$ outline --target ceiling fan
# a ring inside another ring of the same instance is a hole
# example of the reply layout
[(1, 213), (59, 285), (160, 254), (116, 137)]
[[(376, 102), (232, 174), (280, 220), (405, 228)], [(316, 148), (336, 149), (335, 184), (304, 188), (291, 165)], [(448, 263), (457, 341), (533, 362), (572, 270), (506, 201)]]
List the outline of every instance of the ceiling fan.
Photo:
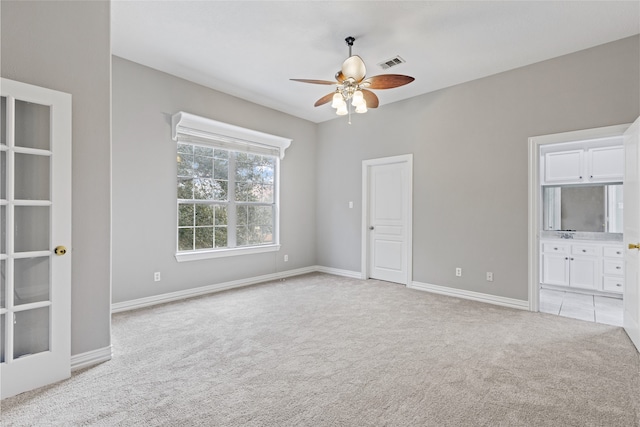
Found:
[(365, 113), (368, 108), (377, 108), (379, 104), (378, 97), (370, 89), (387, 89), (402, 86), (414, 81), (413, 77), (397, 74), (378, 75), (366, 78), (366, 69), (363, 59), (357, 55), (352, 55), (352, 48), (355, 38), (350, 36), (344, 40), (349, 47), (349, 56), (343, 63), (341, 69), (335, 76), (336, 82), (325, 80), (303, 79), (289, 79), (298, 82), (326, 85), (337, 85), (336, 90), (324, 96), (315, 102), (314, 106), (318, 107), (332, 101), (331, 106), (337, 109), (336, 114), (341, 115), (350, 114), (351, 110), (347, 102), (351, 99), (351, 105), (355, 107), (355, 113)]

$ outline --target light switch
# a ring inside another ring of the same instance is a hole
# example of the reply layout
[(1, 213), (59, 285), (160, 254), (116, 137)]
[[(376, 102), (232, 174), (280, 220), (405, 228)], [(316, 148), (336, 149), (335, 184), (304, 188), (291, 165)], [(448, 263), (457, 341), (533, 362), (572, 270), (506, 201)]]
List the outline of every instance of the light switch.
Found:
[(349, 201), (349, 207), (350, 209), (353, 208), (353, 201)]

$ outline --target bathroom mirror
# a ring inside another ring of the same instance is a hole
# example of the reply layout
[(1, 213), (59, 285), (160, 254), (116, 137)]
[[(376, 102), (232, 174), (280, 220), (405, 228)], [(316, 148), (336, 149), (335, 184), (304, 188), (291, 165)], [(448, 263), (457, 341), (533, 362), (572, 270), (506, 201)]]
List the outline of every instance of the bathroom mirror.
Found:
[(544, 230), (591, 232), (622, 233), (623, 195), (623, 184), (607, 185), (601, 185), (572, 186), (549, 186), (543, 187), (543, 208)]

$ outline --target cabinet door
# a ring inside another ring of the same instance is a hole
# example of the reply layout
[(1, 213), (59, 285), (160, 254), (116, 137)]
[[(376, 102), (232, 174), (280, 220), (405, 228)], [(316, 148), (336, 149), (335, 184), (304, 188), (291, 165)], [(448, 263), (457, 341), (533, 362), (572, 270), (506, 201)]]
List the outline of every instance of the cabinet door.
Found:
[(604, 181), (622, 181), (624, 169), (624, 154), (623, 147), (619, 146), (613, 147), (602, 147), (589, 149), (587, 153), (587, 158), (589, 170), (589, 180), (593, 182)]
[(572, 287), (594, 289), (598, 288), (598, 282), (595, 278), (599, 277), (598, 272), (598, 258), (575, 256), (577, 257), (571, 257), (569, 265), (570, 265), (570, 281), (569, 285)]
[(569, 285), (567, 263), (569, 258), (565, 255), (552, 253), (542, 253), (542, 281), (544, 284), (561, 285), (565, 286)]
[(572, 150), (570, 151), (547, 153), (545, 154), (544, 177), (545, 183), (578, 183), (583, 181), (583, 166), (584, 150)]

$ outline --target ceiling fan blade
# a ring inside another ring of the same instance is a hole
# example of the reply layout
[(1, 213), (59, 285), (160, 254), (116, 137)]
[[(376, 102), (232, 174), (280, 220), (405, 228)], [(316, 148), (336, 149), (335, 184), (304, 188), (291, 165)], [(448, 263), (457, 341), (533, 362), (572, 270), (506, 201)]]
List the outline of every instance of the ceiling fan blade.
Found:
[(377, 108), (379, 105), (379, 100), (377, 96), (372, 92), (366, 89), (361, 89), (364, 99), (365, 99), (367, 108)]
[(335, 93), (335, 91), (324, 96), (315, 102), (314, 107), (319, 107), (317, 106), (323, 105), (331, 101)]
[(327, 85), (334, 85), (337, 83), (330, 81), (324, 80), (304, 79), (291, 79), (289, 80), (296, 81), (306, 83), (316, 84)]
[(383, 75), (380, 75), (369, 77), (361, 84), (369, 89), (385, 89), (394, 88), (408, 84), (415, 80), (414, 78), (409, 76), (396, 74), (387, 74)]
[(363, 80), (366, 74), (366, 68), (364, 63), (362, 59), (357, 55), (353, 55), (348, 58), (344, 61), (342, 65), (341, 72), (345, 77), (347, 79), (351, 78), (357, 83)]

